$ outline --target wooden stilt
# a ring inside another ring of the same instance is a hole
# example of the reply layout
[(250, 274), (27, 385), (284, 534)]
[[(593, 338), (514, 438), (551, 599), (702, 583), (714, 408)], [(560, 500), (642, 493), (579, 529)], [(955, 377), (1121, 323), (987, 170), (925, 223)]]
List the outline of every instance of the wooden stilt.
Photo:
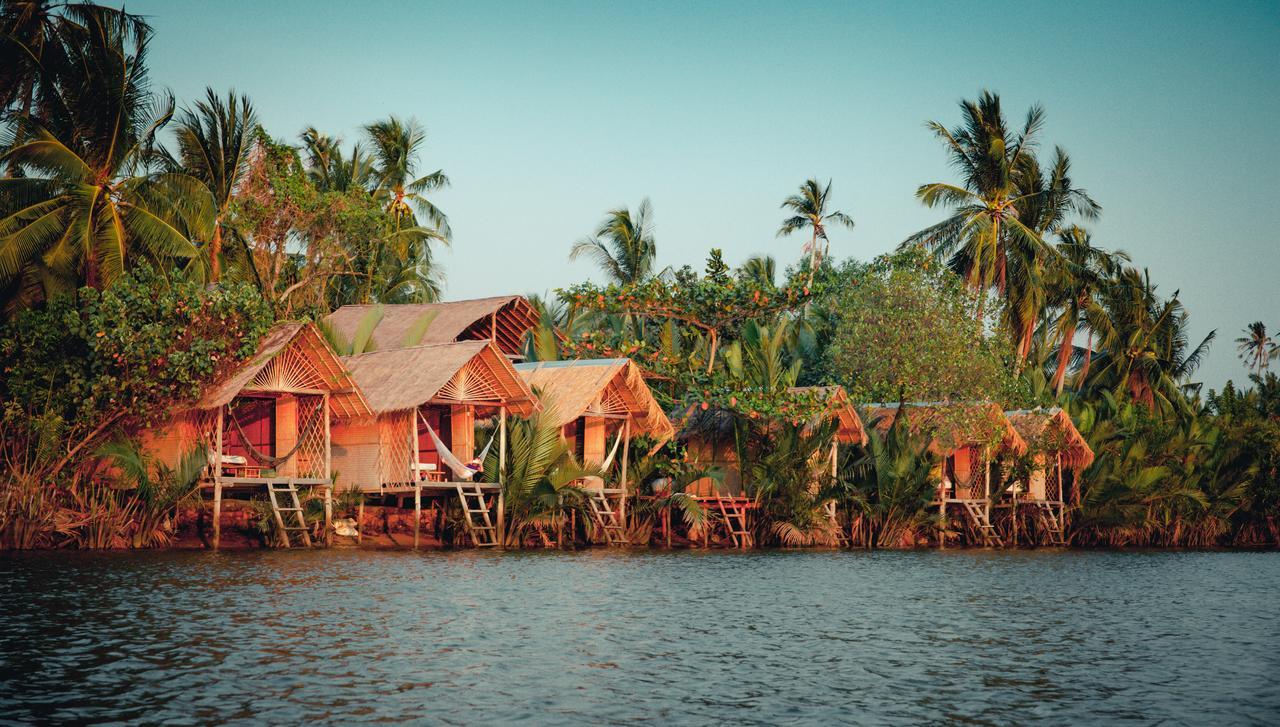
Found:
[(629, 494), (628, 483), (629, 442), (631, 434), (630, 417), (623, 421), (623, 433), (621, 475), (621, 486), (622, 492), (618, 510), (618, 521), (624, 531), (628, 530), (626, 506)]
[(499, 472), (498, 477), (499, 489), (496, 518), (498, 547), (504, 550), (506, 541), (505, 518), (505, 477), (507, 466), (507, 410), (503, 407), (499, 412)]
[(220, 542), (221, 506), (222, 502), (222, 486), (220, 477), (215, 477), (214, 485), (213, 508), (213, 528), (212, 545), (214, 549), (218, 549)]
[(323, 540), (326, 545), (331, 544), (332, 522), (333, 508), (332, 485), (324, 487), (324, 525), (325, 531)]
[(421, 508), (421, 486), (415, 482), (414, 489), (414, 505), (415, 509), (414, 528), (414, 549), (418, 549), (419, 543)]
[(362, 494), (357, 510), (357, 543), (362, 543), (363, 525), (364, 514), (365, 506), (364, 497)]

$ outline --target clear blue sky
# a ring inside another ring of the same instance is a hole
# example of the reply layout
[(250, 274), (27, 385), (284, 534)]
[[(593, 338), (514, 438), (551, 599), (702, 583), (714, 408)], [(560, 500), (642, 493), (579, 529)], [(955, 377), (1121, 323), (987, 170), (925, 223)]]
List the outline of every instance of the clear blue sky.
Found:
[(1044, 142), (1065, 146), (1075, 162), (1075, 179), (1105, 207), (1094, 241), (1129, 251), (1169, 293), (1180, 288), (1198, 337), (1217, 327), (1220, 339), (1199, 378), (1216, 387), (1229, 376), (1244, 378), (1233, 341), (1247, 323), (1259, 319), (1280, 330), (1280, 193), (1280, 3), (860, 3), (528, 3), (335, 2), (131, 0), (127, 9), (149, 15), (157, 33), (151, 55), (154, 80), (187, 102), (209, 86), (248, 93), (272, 135), (293, 139), (307, 124), (354, 141), (362, 124), (392, 114), (419, 118), (429, 133), (422, 169), (444, 168), (454, 185), (436, 199), (452, 220), (456, 245), (439, 256), (448, 273), (448, 298), (547, 291), (595, 274), (587, 263), (566, 261), (571, 242), (590, 232), (608, 208), (653, 199), (661, 264), (701, 266), (709, 247), (721, 247), (733, 265), (755, 253), (771, 253), (785, 263), (797, 258), (800, 240), (776, 239), (780, 201), (807, 177), (833, 178), (835, 204), (856, 218), (856, 230), (833, 234), (833, 254), (866, 259), (892, 248), (906, 236), (941, 217), (913, 199), (921, 182), (953, 179), (940, 146), (922, 126), (926, 118), (956, 124), (956, 102), (986, 87), (999, 92), (1013, 117), (1038, 101), (1049, 111)]

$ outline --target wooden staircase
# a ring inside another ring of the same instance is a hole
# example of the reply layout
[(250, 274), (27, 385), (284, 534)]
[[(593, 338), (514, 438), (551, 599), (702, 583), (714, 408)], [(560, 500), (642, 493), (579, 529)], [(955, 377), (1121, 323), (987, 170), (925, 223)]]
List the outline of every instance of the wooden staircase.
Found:
[(1003, 540), (992, 524), (982, 503), (970, 500), (959, 500), (963, 507), (981, 537), (984, 546), (995, 547), (1003, 547)]
[(717, 494), (711, 500), (722, 517), (735, 548), (750, 548), (755, 546), (753, 536), (748, 526), (748, 509), (747, 504), (735, 498), (727, 498)]
[[(302, 547), (312, 547), (312, 542), (298, 494), (296, 486), (291, 480), (284, 483), (268, 482), (267, 487), (268, 497), (275, 521), (281, 536), (281, 545), (285, 548), (293, 547), (292, 537), (300, 534)], [(277, 499), (277, 495), (288, 495), (283, 504)], [(288, 524), (291, 519), (294, 525)]]
[(608, 496), (603, 490), (588, 488), (586, 491), (589, 510), (596, 525), (603, 534), (607, 545), (612, 546), (625, 546), (630, 543), (624, 526), (617, 510), (609, 500)]
[(1041, 530), (1047, 538), (1049, 545), (1057, 547), (1066, 547), (1063, 524), (1053, 504), (1039, 501), (1034, 503), (1036, 518)]
[(475, 547), (497, 547), (499, 543), (499, 536), (491, 518), (489, 509), (483, 492), (477, 483), (467, 483), (457, 482), (456, 489), (462, 508), (465, 527)]

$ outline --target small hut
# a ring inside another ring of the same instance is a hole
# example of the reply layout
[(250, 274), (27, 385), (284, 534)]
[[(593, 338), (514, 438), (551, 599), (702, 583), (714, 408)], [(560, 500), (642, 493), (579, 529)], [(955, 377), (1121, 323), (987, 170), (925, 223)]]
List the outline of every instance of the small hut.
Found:
[[(456, 496), (461, 503), (468, 532), (477, 546), (499, 546), (503, 521), (501, 484), (478, 482), (486, 454), (497, 445), (500, 464), (506, 460), (506, 420), (509, 413), (526, 416), (538, 408), (532, 394), (500, 349), (487, 339), (376, 351), (343, 359), (375, 415), (367, 420), (349, 422), (334, 428), (334, 458), (338, 487), (380, 497), (414, 496), (416, 546), (424, 496), (437, 499)], [(477, 420), (496, 419), (496, 425), (483, 448), (477, 453), (475, 432)]]
[(163, 461), (173, 465), (186, 452), (201, 444), (208, 448), (210, 464), (201, 486), (213, 492), (213, 547), (219, 546), (222, 497), (266, 492), (286, 546), (294, 536), (310, 545), (298, 498), (298, 486), (323, 488), (326, 501), (326, 529), (331, 516), (332, 472), (331, 427), (372, 413), (344, 365), (328, 346), (323, 337), (311, 324), (289, 323), (275, 326), (262, 339), (256, 353), (224, 380), (207, 390), (195, 406), (174, 416), (169, 422), (143, 433), (143, 444)]
[(600, 478), (587, 478), (583, 483), (596, 525), (609, 544), (625, 544), (626, 501), (631, 439), (642, 436), (650, 437), (655, 448), (674, 437), (674, 427), (654, 398), (639, 369), (629, 358), (554, 361), (519, 364), (515, 367), (527, 385), (538, 391), (544, 402), (547, 416), (552, 417), (579, 461), (609, 470), (620, 454), (618, 481), (612, 486)]
[(371, 336), (374, 350), (386, 350), (414, 346), (476, 340), (489, 340), (507, 357), (521, 358), (526, 334), (538, 324), (539, 314), (526, 299), (520, 296), (501, 296), (452, 302), (421, 304), (357, 305), (343, 306), (326, 317), (325, 321), (344, 337), (353, 338), (374, 308), (382, 311)]
[[(754, 499), (745, 492), (741, 468), (730, 431), (732, 419), (728, 412), (720, 411), (694, 412), (686, 421), (699, 420), (694, 426), (687, 427), (680, 438), (686, 445), (690, 462), (696, 465), (715, 468), (718, 472), (718, 479), (706, 477), (691, 483), (685, 492), (707, 505), (719, 515), (736, 547), (749, 547), (752, 543), (747, 520), (748, 513), (755, 505)], [(813, 400), (825, 405), (826, 411), (838, 424), (830, 445), (829, 455), (814, 463), (815, 470), (830, 468), (833, 477), (837, 471), (840, 445), (862, 445), (866, 443), (866, 434), (862, 420), (843, 387), (834, 386), (790, 387), (787, 393), (799, 400)], [(834, 502), (826, 504), (828, 514), (834, 521), (835, 511)]]
[(927, 440), (929, 452), (941, 460), (935, 470), (937, 481), (936, 499), (933, 504), (938, 507), (945, 533), (948, 514), (958, 510), (984, 544), (1002, 546), (1004, 542), (992, 524), (992, 478), (999, 475), (998, 463), (1002, 457), (1022, 455), (1028, 446), (999, 406), (990, 402), (932, 402), (928, 403), (888, 404), (868, 404), (863, 414), (879, 432), (886, 432), (898, 416), (906, 416), (906, 424), (912, 433)]
[(1094, 461), (1094, 453), (1067, 413), (1060, 407), (1007, 411), (1006, 415), (1016, 430), (1028, 444), (1031, 455), (1031, 465), (1023, 482), (1013, 482), (1006, 490), (1012, 517), (1013, 538), (1018, 539), (1019, 507), (1029, 507), (1045, 540), (1054, 545), (1064, 545), (1065, 520), (1068, 508), (1079, 505), (1079, 475)]

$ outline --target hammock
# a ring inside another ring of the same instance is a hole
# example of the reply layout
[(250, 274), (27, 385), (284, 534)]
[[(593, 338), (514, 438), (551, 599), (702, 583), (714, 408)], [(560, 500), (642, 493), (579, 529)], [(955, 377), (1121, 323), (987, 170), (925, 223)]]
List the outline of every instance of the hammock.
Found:
[(604, 461), (599, 465), (601, 470), (607, 471), (610, 467), (618, 451), (623, 435), (623, 429), (619, 429), (615, 442), (610, 452)]
[[(481, 471), (473, 468), (457, 459), (439, 437), (420, 410), (418, 416), (431, 438), (439, 456), (443, 463), (447, 465), (454, 475), (465, 481), (470, 481), (473, 476)], [(483, 449), (478, 458), (482, 463), (497, 437), (497, 430)]]
[[(307, 439), (315, 425), (315, 421), (311, 422), (309, 426), (301, 432), (293, 447), (282, 456), (273, 457), (261, 452), (252, 444), (236, 418), (232, 409), (228, 406), (227, 413), (242, 442), (254, 460), (264, 464), (273, 469), (286, 462), (292, 458)], [(319, 416), (312, 419), (318, 420)]]

